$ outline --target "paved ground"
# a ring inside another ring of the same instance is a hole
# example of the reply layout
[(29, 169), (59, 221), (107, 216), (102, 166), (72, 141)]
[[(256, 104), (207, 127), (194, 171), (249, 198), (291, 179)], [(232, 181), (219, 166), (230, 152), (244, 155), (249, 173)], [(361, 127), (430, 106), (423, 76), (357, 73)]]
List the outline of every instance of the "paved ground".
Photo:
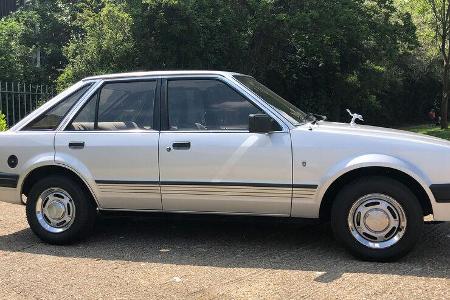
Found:
[(0, 299), (15, 298), (61, 299), (70, 298), (88, 299), (97, 298), (132, 298), (136, 299), (187, 298), (211, 299), (252, 298), (280, 299), (295, 298), (330, 299), (424, 298), (431, 299), (450, 298), (450, 224), (427, 225), (423, 239), (414, 252), (398, 263), (383, 264), (360, 262), (349, 256), (332, 238), (329, 228), (323, 225), (285, 224), (277, 222), (263, 223), (253, 219), (237, 220), (193, 220), (179, 217), (161, 218), (107, 218), (100, 221), (92, 238), (80, 244), (69, 246), (51, 246), (41, 243), (32, 233), (26, 224), (23, 207), (0, 203)]

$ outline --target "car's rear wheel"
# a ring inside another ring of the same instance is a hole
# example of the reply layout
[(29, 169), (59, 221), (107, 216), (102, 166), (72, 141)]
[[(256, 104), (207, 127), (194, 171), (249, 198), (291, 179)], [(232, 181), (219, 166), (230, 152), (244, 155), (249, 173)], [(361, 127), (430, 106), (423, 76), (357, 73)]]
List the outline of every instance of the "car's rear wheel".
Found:
[(87, 236), (90, 232), (94, 224), (96, 215), (96, 209), (94, 204), (86, 193), (84, 188), (71, 179), (58, 176), (51, 176), (37, 182), (31, 189), (27, 199), (26, 209), (28, 222), (33, 232), (44, 241), (51, 244), (68, 244), (79, 240)]
[(338, 194), (332, 208), (332, 226), (335, 235), (353, 255), (366, 260), (389, 261), (397, 259), (407, 254), (413, 247), (421, 235), (423, 223), (423, 213), (417, 198), (405, 185), (395, 180), (378, 176), (359, 179), (344, 187)]

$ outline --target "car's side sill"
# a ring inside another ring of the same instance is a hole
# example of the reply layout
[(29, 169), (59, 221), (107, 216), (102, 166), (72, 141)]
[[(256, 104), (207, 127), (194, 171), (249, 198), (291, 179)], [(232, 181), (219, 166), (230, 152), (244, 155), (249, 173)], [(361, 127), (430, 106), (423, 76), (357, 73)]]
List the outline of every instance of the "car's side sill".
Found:
[(433, 184), (429, 187), (432, 192), (436, 200), (436, 202), (441, 203), (450, 203), (450, 184)]

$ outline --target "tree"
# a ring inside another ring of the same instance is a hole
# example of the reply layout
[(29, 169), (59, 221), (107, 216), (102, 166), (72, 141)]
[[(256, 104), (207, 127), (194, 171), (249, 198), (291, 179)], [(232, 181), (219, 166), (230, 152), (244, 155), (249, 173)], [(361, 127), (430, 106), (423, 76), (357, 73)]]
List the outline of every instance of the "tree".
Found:
[[(428, 5), (428, 0), (303, 0), (299, 1), (269, 0), (30, 0), (21, 10), (0, 21), (0, 80), (53, 81), (56, 77), (59, 90), (85, 77), (97, 74), (141, 70), (188, 69), (214, 69), (234, 71), (252, 75), (304, 110), (326, 114), (332, 120), (349, 120), (344, 108), (361, 112), (369, 124), (390, 125), (423, 121), (435, 98), (440, 97), (440, 88), (435, 65), (422, 58), (423, 45), (419, 45), (414, 14), (398, 8), (398, 2), (420, 2)], [(31, 59), (37, 48), (41, 50), (43, 65), (38, 69)], [(420, 25), (419, 38), (424, 33)]]
[(57, 82), (59, 90), (84, 77), (91, 75), (118, 72), (130, 71), (136, 68), (134, 61), (139, 53), (133, 52), (134, 44), (134, 39), (131, 32), (131, 28), (133, 21), (129, 14), (125, 11), (123, 4), (106, 0), (101, 3), (89, 3), (92, 5), (85, 5), (77, 17), (77, 22), (81, 29), (80, 33), (73, 36), (69, 42), (64, 48), (64, 53), (68, 59), (68, 63), (63, 72), (59, 77)]
[(22, 22), (14, 17), (8, 17), (0, 20), (0, 80), (20, 80), (26, 76), (28, 63), (32, 55), (32, 49), (28, 47), (21, 41), (24, 36), (27, 35), (30, 29)]
[(74, 0), (33, 0), (28, 2), (17, 11), (4, 18), (0, 19), (0, 80), (52, 83), (58, 76), (60, 71), (65, 68), (67, 61), (63, 53), (63, 46), (68, 43), (71, 36), (76, 34), (78, 29), (74, 21), (75, 16), (78, 12), (81, 4)]
[(432, 13), (433, 19), (432, 17), (433, 26), (439, 45), (441, 56), (443, 61), (442, 82), (442, 96), (440, 108), (441, 120), (441, 128), (448, 128), (448, 104), (450, 89), (450, 80), (449, 76), (450, 68), (450, 0), (426, 0), (428, 3)]

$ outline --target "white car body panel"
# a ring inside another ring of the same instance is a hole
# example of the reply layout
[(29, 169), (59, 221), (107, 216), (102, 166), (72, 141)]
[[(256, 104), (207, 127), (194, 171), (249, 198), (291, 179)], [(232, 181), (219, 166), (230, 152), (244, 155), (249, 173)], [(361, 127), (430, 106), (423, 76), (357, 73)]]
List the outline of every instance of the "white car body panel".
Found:
[[(86, 183), (101, 209), (138, 210), (183, 212), (273, 215), (312, 218), (319, 217), (321, 202), (328, 188), (341, 176), (359, 168), (374, 167), (390, 168), (403, 172), (415, 180), (427, 194), (432, 207), (434, 219), (440, 221), (450, 221), (450, 202), (437, 202), (430, 185), (450, 185), (450, 143), (441, 139), (395, 130), (376, 127), (325, 122), (295, 126), (272, 107), (232, 77), (234, 73), (208, 71), (185, 71), (181, 72), (146, 72), (92, 77), (78, 83), (48, 102), (14, 126), (10, 131), (0, 134), (0, 184), (17, 180), (17, 187), (0, 186), (0, 202), (21, 203), (22, 186), (25, 179), (31, 171), (42, 166), (58, 165), (73, 171)], [(257, 105), (281, 125), (282, 130), (276, 133), (262, 134), (243, 132), (166, 132), (162, 131), (74, 132), (62, 131), (91, 94), (105, 81), (135, 78), (168, 78), (172, 76), (220, 78)], [(29, 122), (89, 80), (93, 83), (90, 89), (69, 112), (56, 131), (34, 132), (21, 131)], [(166, 151), (166, 147), (176, 141), (190, 141), (193, 148), (188, 151)], [(5, 160), (13, 154), (19, 156), (19, 165), (13, 169), (8, 166)], [(85, 141), (86, 148), (78, 150), (67, 148), (70, 141)]]
[[(258, 214), (289, 216), (291, 208), (292, 160), (290, 146), (290, 133), (280, 132), (269, 134), (262, 134), (243, 132), (166, 132), (162, 131), (160, 141), (160, 155), (161, 187), (164, 210), (171, 211), (191, 211)], [(192, 144), (190, 150), (175, 150), (167, 151), (167, 147), (171, 147), (173, 143), (179, 141), (188, 141)]]
[[(346, 124), (323, 122), (311, 129), (308, 125), (301, 126), (291, 131), (293, 147), (294, 167), (294, 185), (305, 182), (318, 185), (319, 189), (314, 200), (310, 199), (296, 199), (294, 192), (292, 215), (300, 217), (318, 217), (321, 200), (329, 186), (342, 175), (357, 168), (372, 167), (386, 167), (401, 171), (415, 179), (430, 197), (435, 219), (446, 219), (450, 214), (450, 207), (442, 211), (442, 205), (437, 204), (429, 187), (431, 184), (448, 183), (450, 160), (450, 143), (436, 138), (395, 130), (361, 125), (353, 126)], [(301, 165), (302, 160), (308, 163), (306, 168)], [(436, 213), (435, 207), (439, 207), (440, 212)]]
[[(162, 210), (159, 185), (158, 154), (158, 143), (159, 133), (155, 131), (116, 132), (112, 131), (104, 132), (78, 132), (62, 131), (56, 133), (55, 142), (55, 163), (63, 164), (79, 171), (94, 189), (99, 206), (106, 209), (141, 209)], [(86, 146), (82, 149), (70, 149), (68, 145), (72, 141), (82, 140)]]
[(28, 173), (35, 168), (41, 166), (50, 165), (54, 163), (54, 149), (53, 145), (54, 137), (54, 132), (47, 132), (43, 133), (39, 132), (21, 132), (20, 135), (16, 134), (12, 131), (7, 131), (9, 132), (0, 133), (0, 155), (3, 159), (0, 160), (0, 173), (12, 173), (11, 170), (7, 164), (7, 158), (11, 155), (16, 155), (20, 157), (18, 166), (14, 170), (14, 174), (19, 175), (18, 180), (18, 184), (16, 188), (0, 187), (0, 201), (17, 204), (22, 203), (20, 185)]

